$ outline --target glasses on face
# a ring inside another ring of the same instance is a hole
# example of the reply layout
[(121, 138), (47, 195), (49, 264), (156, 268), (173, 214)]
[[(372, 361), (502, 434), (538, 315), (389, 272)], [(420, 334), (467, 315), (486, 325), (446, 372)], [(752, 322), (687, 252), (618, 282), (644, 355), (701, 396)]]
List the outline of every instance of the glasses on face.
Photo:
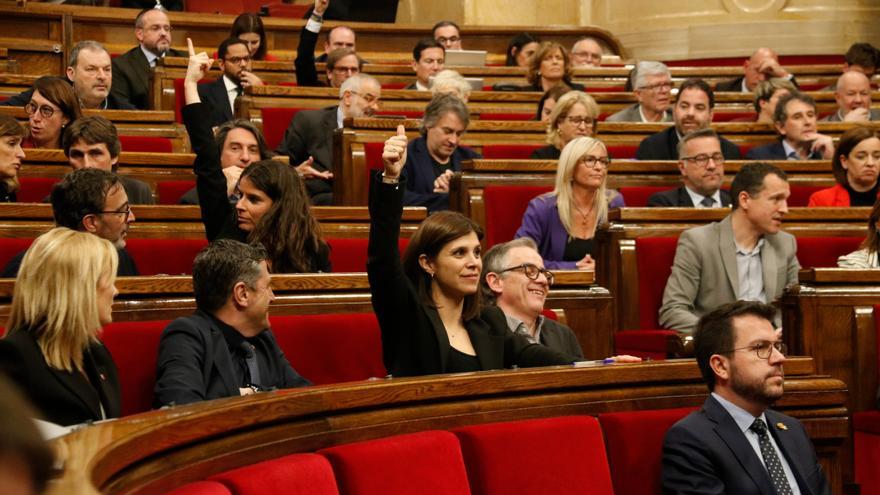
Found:
[(247, 64), (251, 61), (251, 57), (249, 56), (243, 56), (239, 57), (229, 57), (224, 59), (228, 63), (237, 65), (243, 63)]
[(152, 25), (145, 28), (147, 31), (154, 32), (158, 32), (165, 31), (169, 33), (172, 32), (172, 27), (169, 25)]
[(671, 81), (664, 82), (656, 83), (655, 84), (643, 86), (638, 89), (648, 91), (671, 90), (673, 85)]
[(359, 68), (357, 67), (347, 67), (337, 66), (332, 69), (332, 70), (337, 73), (359, 74)]
[(110, 211), (100, 211), (99, 214), (114, 215), (122, 215), (126, 218), (130, 217), (131, 211), (131, 205), (126, 205), (124, 209), (120, 210)]
[(607, 169), (611, 161), (610, 157), (599, 157), (591, 155), (586, 155), (580, 159), (578, 163), (583, 164), (588, 168), (595, 169)]
[(47, 105), (38, 105), (32, 101), (25, 105), (24, 108), (26, 112), (29, 116), (34, 115), (38, 110), (43, 118), (51, 118), (54, 114), (56, 110), (52, 107)]
[(526, 277), (532, 280), (537, 280), (540, 273), (543, 274), (547, 281), (548, 285), (552, 285), (555, 277), (552, 272), (544, 268), (542, 268), (530, 263), (524, 263), (500, 271), (499, 274), (502, 274), (506, 272), (517, 270), (522, 270)]
[(368, 104), (372, 104), (378, 102), (381, 97), (368, 93), (362, 93), (351, 91), (351, 93), (360, 97)]
[(439, 37), (435, 39), (438, 43), (443, 44), (451, 43), (453, 44), (457, 43), (462, 39), (458, 36), (453, 36), (449, 37)]
[(590, 117), (569, 116), (565, 118), (567, 122), (575, 126), (579, 126), (583, 124), (587, 127), (592, 127), (594, 124), (594, 120)]
[(773, 342), (769, 341), (761, 341), (757, 343), (746, 347), (732, 349), (728, 351), (720, 353), (718, 354), (725, 354), (737, 351), (754, 351), (759, 359), (769, 359), (772, 353), (772, 349), (776, 349), (780, 354), (785, 355), (787, 352), (787, 348), (786, 344), (780, 341)]
[(707, 167), (710, 159), (717, 165), (723, 165), (725, 161), (725, 158), (722, 153), (718, 152), (710, 155), (706, 154), (699, 154), (694, 156), (688, 157), (682, 157), (681, 160), (694, 164), (700, 167)]

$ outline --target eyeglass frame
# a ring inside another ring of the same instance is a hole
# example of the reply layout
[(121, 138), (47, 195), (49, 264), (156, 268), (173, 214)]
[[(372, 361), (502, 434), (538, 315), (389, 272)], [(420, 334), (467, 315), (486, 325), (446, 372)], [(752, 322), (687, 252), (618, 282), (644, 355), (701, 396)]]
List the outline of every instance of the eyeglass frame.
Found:
[[(722, 165), (725, 163), (726, 159), (721, 151), (710, 155), (704, 153), (692, 156), (686, 157), (681, 157), (680, 160), (692, 163), (702, 168), (706, 168), (711, 160), (717, 165)], [(700, 156), (703, 156), (704, 163), (700, 163), (701, 159)]]
[(565, 116), (560, 119), (563, 120), (575, 126), (579, 126), (584, 123), (588, 128), (592, 128), (595, 124), (595, 120), (591, 117), (573, 117), (576, 118), (581, 118), (582, 120), (577, 123), (573, 121), (571, 116)]
[[(787, 344), (781, 341), (775, 341), (773, 342), (764, 340), (754, 344), (740, 348), (736, 348), (726, 351), (720, 352), (717, 354), (727, 354), (735, 352), (735, 351), (750, 350), (754, 351), (756, 355), (759, 359), (769, 359), (772, 355), (772, 349), (776, 349), (781, 355), (785, 356), (787, 352)], [(771, 349), (766, 356), (761, 356), (760, 350), (765, 344), (769, 344), (767, 349)]]
[(675, 84), (671, 81), (656, 83), (649, 85), (647, 85), (637, 88), (639, 90), (644, 90), (653, 92), (660, 88), (666, 88), (671, 91)]
[(235, 57), (223, 58), (226, 63), (234, 64), (235, 65), (240, 64), (243, 62), (246, 64), (252, 62), (252, 57), (249, 55), (241, 57)]
[(33, 116), (38, 110), (42, 117), (48, 119), (52, 117), (56, 112), (55, 108), (48, 105), (39, 105), (33, 102), (34, 101), (29, 101), (23, 108), (28, 116)]
[(126, 219), (131, 215), (132, 211), (131, 204), (127, 204), (124, 210), (120, 211), (99, 211), (94, 214), (102, 214), (100, 215), (109, 214), (124, 215)]
[[(577, 164), (583, 163), (586, 167), (592, 169), (601, 168), (607, 170), (612, 162), (611, 158), (607, 156), (605, 157), (599, 157), (591, 155), (584, 155), (578, 159)], [(597, 165), (601, 164), (601, 166)]]
[(356, 95), (363, 99), (366, 103), (371, 105), (380, 101), (381, 96), (376, 96), (369, 93), (361, 93), (353, 90), (349, 90), (350, 94)]
[[(545, 268), (538, 267), (537, 265), (530, 263), (523, 263), (502, 270), (497, 273), (500, 275), (507, 272), (521, 269), (526, 277), (532, 280), (537, 280), (539, 274), (544, 274), (546, 281), (547, 279), (548, 286), (552, 286), (556, 277), (553, 272)], [(534, 276), (529, 276), (529, 270), (534, 269)]]

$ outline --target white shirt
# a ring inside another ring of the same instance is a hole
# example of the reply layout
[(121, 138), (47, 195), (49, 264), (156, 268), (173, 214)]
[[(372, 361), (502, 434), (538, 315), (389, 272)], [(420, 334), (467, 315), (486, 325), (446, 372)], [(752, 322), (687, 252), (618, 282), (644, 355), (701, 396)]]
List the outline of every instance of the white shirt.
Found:
[(233, 117), (235, 114), (235, 100), (238, 95), (238, 91), (240, 86), (234, 82), (230, 79), (224, 74), (222, 77), (229, 101), (230, 107), (232, 111)]
[(765, 241), (762, 237), (751, 251), (746, 251), (735, 242), (738, 280), (739, 284), (739, 293), (737, 296), (738, 300), (755, 301), (768, 302), (766, 296), (763, 284), (763, 267), (761, 257), (761, 250)]
[(343, 126), (343, 122), (345, 117), (344, 115), (342, 106), (340, 101), (340, 105), (337, 108), (337, 128), (342, 128)]
[(695, 208), (711, 208), (722, 207), (721, 199), (720, 194), (720, 189), (710, 196), (715, 202), (712, 206), (704, 206), (701, 202), (706, 196), (697, 193), (685, 185), (685, 189), (691, 200)]
[(142, 45), (140, 47), (146, 58), (151, 68), (155, 67), (157, 59), (160, 57), (148, 50)]

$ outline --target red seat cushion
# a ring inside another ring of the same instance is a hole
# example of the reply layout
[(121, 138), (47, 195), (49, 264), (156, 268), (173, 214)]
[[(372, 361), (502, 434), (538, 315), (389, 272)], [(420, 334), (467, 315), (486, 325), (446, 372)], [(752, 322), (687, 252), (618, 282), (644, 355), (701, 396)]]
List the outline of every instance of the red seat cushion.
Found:
[(206, 239), (128, 239), (126, 245), (127, 250), (136, 263), (140, 275), (145, 276), (163, 274), (173, 275), (192, 274), (192, 264), (197, 253), (208, 244)]
[(458, 440), (452, 433), (444, 431), (426, 431), (321, 449), (318, 453), (327, 457), (334, 469), (340, 492), (349, 495), (457, 495), (470, 493), (467, 476)]
[(533, 151), (542, 147), (541, 145), (524, 145), (502, 144), (496, 145), (484, 145), (482, 148), (482, 154), (485, 159), (529, 159)]
[(302, 19), (310, 6), (308, 5), (299, 5), (287, 4), (279, 2), (273, 2), (267, 4), (270, 17), (277, 17), (297, 19)]
[(5, 267), (13, 257), (29, 248), (34, 239), (31, 238), (0, 238), (0, 269)]
[(660, 328), (658, 317), (659, 308), (661, 307), (663, 294), (674, 261), (678, 237), (656, 237), (654, 238), (642, 238), (636, 239), (636, 254), (639, 282), (638, 293), (639, 297), (640, 329), (655, 329)]
[(351, 313), (345, 314), (290, 315), (280, 316), (270, 316), (271, 327), (278, 343), (290, 363), (300, 374), (316, 384), (325, 384), (368, 379), (372, 377), (383, 377), (387, 375), (383, 362), (380, 331), (375, 315), (371, 313)]
[[(854, 459), (855, 481), (860, 485), (861, 495), (880, 495), (880, 470), (877, 469), (880, 464), (880, 410), (857, 412), (853, 414), (854, 446)], [(875, 315), (877, 310), (875, 307)]]
[(661, 472), (662, 446), (666, 431), (674, 424), (697, 408), (678, 408), (659, 410), (600, 414), (599, 419), (605, 438), (614, 490), (618, 494), (633, 494), (648, 495), (661, 493)]
[(805, 207), (808, 205), (810, 196), (819, 190), (826, 189), (826, 186), (815, 186), (793, 185), (790, 186), (791, 194), (787, 201), (788, 207)]
[(195, 186), (195, 180), (184, 180), (182, 181), (162, 181), (158, 182), (156, 187), (159, 201), (159, 204), (166, 205), (173, 205), (178, 204), (182, 196)]
[(859, 237), (797, 237), (797, 257), (802, 267), (806, 268), (815, 267), (837, 267), (837, 259), (841, 256), (857, 250), (863, 239)]
[(173, 152), (173, 144), (171, 139), (163, 137), (137, 136), (119, 135), (122, 150), (128, 152), (144, 152), (167, 153)]
[(284, 135), (296, 113), (307, 109), (301, 108), (280, 108), (269, 107), (260, 109), (262, 121), (262, 127), (264, 138), (269, 149), (276, 150), (282, 143)]
[(121, 410), (123, 416), (151, 410), (157, 365), (158, 346), (162, 332), (171, 320), (153, 320), (134, 322), (115, 322), (104, 327), (101, 339), (111, 354), (119, 372), (121, 395)]
[(609, 155), (612, 159), (635, 159), (638, 146), (636, 145), (607, 145), (607, 151)]
[(24, 203), (42, 203), (50, 194), (52, 189), (56, 183), (60, 181), (60, 178), (23, 177), (19, 179), (20, 185), (20, 189), (17, 194), (17, 201)]
[(712, 121), (715, 122), (744, 121), (753, 122), (756, 118), (756, 114), (753, 112), (732, 112), (714, 111)]
[[(326, 240), (331, 248), (330, 257), (333, 273), (350, 272), (366, 272), (367, 250), (368, 239), (328, 238)], [(403, 253), (410, 239), (402, 238), (398, 240), (399, 251)]]
[(397, 83), (385, 83), (381, 84), (381, 89), (397, 90), (404, 89), (408, 84), (404, 82), (401, 82)]
[(498, 186), (485, 186), (483, 193), (486, 217), (486, 242), (489, 247), (513, 239), (516, 232), (522, 223), (522, 219), (530, 201), (541, 194), (551, 191), (551, 186)]
[(209, 480), (220, 482), (227, 486), (236, 495), (258, 495), (270, 493), (292, 495), (339, 495), (332, 469), (327, 459), (319, 455), (307, 453), (305, 454), (295, 454), (258, 463), (229, 471), (210, 477)]
[(212, 481), (199, 481), (183, 485), (171, 491), (165, 493), (165, 495), (232, 495), (232, 492), (224, 485), (218, 482)]
[(488, 424), (464, 427), (454, 431), (459, 438), (473, 495), (514, 494), (613, 494), (612, 485), (602, 434), (597, 420), (589, 416), (568, 416), (555, 418)]
[(646, 207), (648, 199), (652, 194), (671, 189), (667, 186), (631, 186), (629, 187), (619, 187), (618, 192), (625, 198), (627, 207)]

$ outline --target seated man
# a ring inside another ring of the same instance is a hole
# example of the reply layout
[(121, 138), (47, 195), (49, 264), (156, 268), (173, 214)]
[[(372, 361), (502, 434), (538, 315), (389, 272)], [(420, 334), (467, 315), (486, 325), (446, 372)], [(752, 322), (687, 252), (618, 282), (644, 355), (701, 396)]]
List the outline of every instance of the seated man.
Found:
[(715, 91), (720, 92), (753, 92), (759, 82), (772, 78), (784, 78), (789, 80), (797, 87), (793, 75), (788, 72), (779, 64), (778, 55), (770, 48), (763, 47), (758, 49), (745, 61), (743, 66), (744, 76), (728, 81), (716, 83)]
[[(861, 42), (852, 44), (844, 55), (845, 61), (842, 69), (843, 73), (854, 71), (864, 74), (869, 80), (875, 75), (878, 64), (880, 64), (880, 50), (868, 43)], [(823, 89), (823, 91), (836, 91), (837, 82)]]
[(251, 71), (252, 64), (247, 43), (239, 38), (229, 38), (220, 43), (218, 50), (218, 63), (223, 75), (213, 82), (201, 84), (197, 87), (201, 100), (212, 108), (212, 127), (216, 127), (234, 118), (235, 99), (243, 93), (243, 88), (264, 85), (260, 78)]
[(880, 110), (871, 108), (872, 98), (872, 90), (869, 79), (862, 72), (851, 70), (842, 74), (838, 79), (836, 84), (835, 97), (838, 107), (836, 112), (822, 119), (822, 121), (835, 122), (864, 122), (880, 120)]
[(601, 43), (595, 38), (587, 36), (580, 39), (572, 45), (571, 54), (572, 65), (574, 68), (593, 67), (600, 67), (602, 63), (603, 49)]
[(305, 179), (305, 185), (314, 205), (329, 205), (333, 203), (331, 182), (333, 166), (333, 136), (335, 129), (342, 127), (344, 119), (349, 118), (372, 117), (378, 109), (381, 95), (381, 87), (376, 79), (366, 74), (359, 74), (347, 79), (340, 89), (339, 105), (317, 110), (305, 110), (297, 112), (286, 131), (278, 152), (290, 156), (290, 164), (299, 164), (296, 168), (298, 173)]
[[(760, 162), (744, 165), (732, 182), (731, 193), (733, 211), (721, 221), (684, 231), (679, 238), (673, 266), (663, 296), (663, 303), (659, 312), (659, 322), (665, 328), (691, 333), (700, 317), (722, 305), (737, 300), (772, 302), (781, 296), (785, 287), (797, 281), (799, 265), (796, 255), (796, 243), (793, 236), (781, 230), (782, 219), (788, 211), (787, 200), (791, 193), (785, 173), (774, 166)], [(775, 316), (776, 327), (781, 324), (780, 315)]]
[[(320, 56), (317, 61), (327, 63), (327, 85), (320, 81), (315, 65), (316, 61), (314, 53), (320, 31), (324, 20), (323, 16), (329, 5), (329, 0), (316, 0), (311, 16), (301, 32), (297, 52), (297, 56), (294, 62), (298, 86), (321, 86), (340, 87), (343, 81), (352, 75), (359, 73), (363, 65), (363, 61), (356, 54), (356, 38), (353, 30), (345, 26), (337, 26), (330, 31), (324, 45), (325, 53)], [(334, 59), (331, 67), (331, 52), (341, 50)], [(345, 59), (339, 60), (344, 53)]]
[(426, 108), (420, 131), (421, 137), (411, 140), (407, 146), (406, 162), (401, 175), (406, 178), (406, 188), (403, 201), (405, 206), (426, 206), (429, 212), (444, 210), (449, 208), (449, 183), (454, 172), (461, 170), (461, 162), (468, 159), (481, 158), (479, 154), (465, 147), (459, 146), (461, 138), (469, 124), (469, 112), (466, 105), (458, 98), (451, 94), (442, 94), (434, 97)]
[(459, 26), (453, 21), (444, 20), (436, 23), (432, 29), (432, 35), (435, 40), (447, 50), (462, 50), (462, 40)]
[(774, 116), (774, 124), (781, 140), (775, 143), (753, 148), (746, 153), (746, 159), (753, 160), (795, 160), (818, 159), (831, 160), (834, 150), (834, 145), (831, 137), (817, 132), (817, 112), (815, 100), (809, 95), (799, 92), (794, 92), (780, 98)]
[[(135, 216), (131, 208), (125, 191), (120, 181), (120, 177), (107, 171), (94, 168), (83, 168), (69, 173), (53, 187), (50, 197), (56, 226), (91, 233), (109, 241), (117, 247), (119, 258), (117, 276), (139, 276), (134, 260), (125, 249), (126, 238), (130, 223), (135, 222)], [(9, 261), (2, 273), (2, 278), (15, 278), (25, 253), (23, 250)]]
[[(102, 45), (96, 41), (86, 40), (78, 42), (71, 51), (68, 66), (66, 70), (67, 79), (73, 84), (74, 90), (82, 108), (90, 109), (134, 110), (135, 107), (111, 93), (112, 83), (112, 64), (110, 55)], [(0, 106), (25, 106), (30, 100), (34, 89), (29, 89), (1, 103)]]
[(609, 122), (669, 122), (673, 120), (670, 109), (671, 90), (673, 86), (669, 70), (664, 63), (650, 61), (638, 62), (630, 77), (638, 103), (628, 107), (613, 114), (606, 119)]
[(648, 198), (647, 207), (693, 207), (700, 208), (729, 207), (731, 203), (730, 192), (720, 189), (723, 183), (725, 159), (720, 139), (712, 128), (704, 128), (685, 134), (678, 144), (678, 166), (682, 176), (683, 186), (676, 189), (655, 193)]
[[(678, 145), (683, 136), (696, 130), (708, 128), (711, 124), (714, 104), (714, 95), (708, 84), (703, 79), (689, 79), (684, 81), (679, 89), (677, 100), (673, 108), (673, 114), (675, 125), (642, 140), (636, 153), (636, 159), (643, 160), (675, 160), (679, 158), (678, 151)], [(726, 159), (741, 159), (739, 148), (731, 142), (720, 137), (722, 152)]]
[(701, 318), (694, 336), (695, 359), (711, 393), (700, 410), (692, 413), (671, 427), (665, 435), (662, 462), (663, 493), (721, 493), (746, 495), (799, 493), (803, 494), (830, 495), (831, 491), (808, 435), (799, 420), (769, 409), (784, 393), (784, 366), (786, 347), (773, 324), (775, 309), (765, 303), (738, 301), (723, 306)]
[(772, 124), (774, 121), (774, 116), (776, 107), (780, 98), (792, 92), (796, 92), (797, 88), (792, 84), (790, 80), (779, 78), (771, 78), (767, 80), (759, 82), (754, 91), (754, 107), (757, 114), (755, 122)]
[(171, 24), (163, 8), (150, 8), (140, 12), (135, 20), (135, 35), (140, 45), (113, 59), (112, 64), (112, 70), (114, 77), (111, 93), (117, 100), (127, 102), (138, 109), (150, 109), (149, 94), (149, 83), (150, 77), (157, 60), (166, 56), (182, 57), (187, 56), (186, 52), (179, 51), (171, 48), (172, 38)]
[(524, 237), (494, 246), (483, 255), (483, 271), (481, 288), (486, 301), (493, 303), (504, 312), (510, 330), (527, 338), (530, 342), (542, 344), (558, 352), (572, 356), (573, 360), (584, 360), (583, 353), (575, 335), (571, 329), (542, 315), (546, 298), (553, 281), (553, 274), (544, 268), (544, 263), (532, 238)]
[(199, 253), (194, 261), (192, 278), (197, 310), (193, 315), (174, 319), (163, 332), (159, 344), (154, 406), (178, 405), (219, 398), (253, 394), (260, 391), (307, 386), (310, 382), (296, 373), (279, 347), (269, 327), (269, 305), (275, 299), (266, 262), (266, 250), (261, 246), (250, 245), (228, 239), (213, 241)]
[[(114, 173), (118, 172), (118, 162), (121, 146), (115, 126), (106, 118), (98, 116), (87, 116), (76, 120), (67, 127), (62, 138), (62, 146), (71, 166), (75, 170), (86, 168), (96, 168)], [(118, 178), (125, 190), (131, 205), (155, 204), (151, 188), (145, 182), (122, 175)]]
[(412, 66), (417, 78), (417, 80), (404, 88), (409, 90), (430, 91), (430, 78), (438, 74), (444, 68), (445, 50), (442, 45), (430, 38), (426, 38), (419, 41), (413, 49), (413, 61)]

